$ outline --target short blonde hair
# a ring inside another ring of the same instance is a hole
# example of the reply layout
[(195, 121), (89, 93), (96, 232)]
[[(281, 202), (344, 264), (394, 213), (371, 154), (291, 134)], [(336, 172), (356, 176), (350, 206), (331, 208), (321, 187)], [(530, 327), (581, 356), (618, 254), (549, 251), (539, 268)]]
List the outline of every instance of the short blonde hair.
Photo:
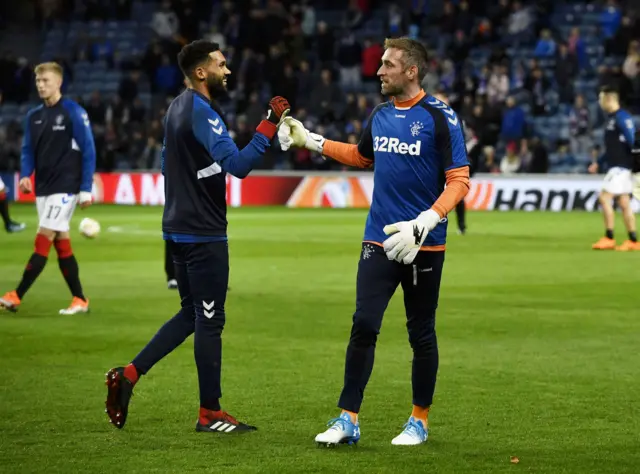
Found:
[(58, 74), (63, 79), (63, 68), (58, 63), (54, 62), (46, 62), (37, 65), (34, 70), (35, 74), (40, 74), (46, 72), (52, 72)]
[(426, 48), (421, 42), (408, 37), (401, 37), (399, 38), (389, 38), (385, 39), (384, 46), (385, 50), (393, 48), (403, 51), (403, 56), (404, 66), (409, 67), (415, 65), (418, 70), (418, 79), (421, 83), (427, 73), (428, 57), (428, 53)]

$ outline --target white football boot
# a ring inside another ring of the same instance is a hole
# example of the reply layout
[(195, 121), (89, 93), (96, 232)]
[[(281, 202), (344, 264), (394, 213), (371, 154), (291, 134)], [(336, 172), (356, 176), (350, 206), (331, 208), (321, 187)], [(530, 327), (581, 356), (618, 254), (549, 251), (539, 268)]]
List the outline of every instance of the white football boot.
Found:
[(392, 445), (418, 445), (427, 441), (428, 435), (428, 429), (424, 426), (422, 421), (418, 420), (411, 416), (408, 421), (404, 426), (404, 430), (391, 441)]
[(340, 444), (356, 445), (360, 438), (360, 430), (359, 421), (353, 423), (349, 414), (344, 411), (339, 417), (331, 420), (326, 424), (330, 427), (324, 432), (319, 434), (315, 437), (315, 441), (318, 445), (333, 446)]

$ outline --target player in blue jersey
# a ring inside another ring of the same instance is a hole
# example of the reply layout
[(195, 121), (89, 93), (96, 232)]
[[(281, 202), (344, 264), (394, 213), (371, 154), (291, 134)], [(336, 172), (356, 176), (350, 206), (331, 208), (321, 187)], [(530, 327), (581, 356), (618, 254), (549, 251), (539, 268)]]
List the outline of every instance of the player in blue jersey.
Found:
[[(631, 203), (631, 196), (634, 186), (633, 170), (635, 158), (632, 152), (635, 140), (636, 128), (633, 118), (629, 113), (621, 108), (619, 95), (615, 88), (608, 86), (604, 86), (599, 93), (599, 103), (606, 117), (604, 161), (608, 167), (599, 199), (603, 214), (605, 226), (605, 235), (591, 246), (594, 250), (640, 251), (640, 245), (637, 240), (635, 215)], [(615, 216), (613, 204), (615, 198), (622, 212), (629, 238), (617, 247), (614, 237), (614, 230)], [(589, 172), (596, 174), (599, 170), (599, 164), (595, 162), (589, 166)]]
[(18, 223), (12, 220), (10, 217), (8, 205), (8, 197), (6, 191), (6, 187), (1, 177), (0, 178), (0, 217), (2, 217), (4, 225), (6, 231), (10, 233), (19, 232), (25, 229), (25, 223)]
[(367, 218), (357, 276), (356, 307), (346, 358), (344, 385), (338, 404), (343, 412), (329, 422), (329, 429), (315, 437), (316, 442), (323, 444), (356, 443), (360, 437), (359, 413), (365, 389), (373, 368), (375, 346), (385, 310), (398, 285), (403, 288), (409, 338), (413, 351), (412, 382), (413, 410), (401, 433), (392, 440), (393, 445), (415, 445), (427, 441), (428, 416), (434, 393), (438, 363), (438, 349), (435, 330), (435, 317), (445, 253), (447, 215), (469, 191), (469, 170), (462, 124), (455, 112), (440, 100), (425, 94), (420, 85), (427, 69), (427, 51), (420, 42), (406, 38), (386, 39), (382, 64), (378, 72), (382, 85), (382, 94), (392, 98), (374, 108), (357, 146), (336, 142), (307, 131), (301, 122), (288, 117), (278, 133), (282, 148), (304, 147), (348, 165), (365, 168), (374, 166), (374, 187), (371, 207)]
[(69, 224), (77, 204), (83, 209), (92, 204), (92, 187), (96, 158), (95, 146), (88, 115), (82, 107), (72, 100), (62, 97), (61, 88), (63, 77), (62, 67), (56, 63), (49, 62), (38, 65), (35, 69), (37, 91), (44, 104), (29, 110), (25, 119), (19, 187), (24, 194), (34, 192), (31, 178), (34, 174), (36, 203), (39, 220), (39, 226), (35, 240), (35, 249), (27, 264), (20, 282), (14, 291), (7, 292), (0, 300), (0, 306), (10, 311), (17, 311), (25, 294), (45, 267), (52, 246), (57, 250), (59, 267), (72, 294), (72, 301), (68, 308), (60, 310), (60, 314), (86, 313), (89, 309), (89, 301), (84, 295), (79, 276), (79, 267), (71, 247)]
[(125, 427), (129, 403), (135, 384), (161, 360), (184, 342), (187, 337), (194, 334), (194, 352), (199, 384), (200, 402), (196, 431), (222, 434), (255, 431), (255, 427), (238, 421), (220, 408), (221, 393), (222, 333), (226, 320), (225, 305), (229, 275), (229, 259), (227, 235), (226, 172), (243, 179), (261, 159), (290, 107), (286, 99), (277, 96), (270, 100), (266, 118), (258, 126), (252, 140), (240, 151), (229, 135), (223, 114), (217, 104), (217, 99), (226, 92), (229, 70), (224, 56), (216, 43), (200, 40), (184, 46), (178, 57), (180, 68), (188, 80), (189, 87), (171, 102), (164, 120), (165, 133), (162, 154), (162, 169), (165, 179), (165, 202), (162, 224), (163, 236), (171, 252), (182, 306), (174, 317), (165, 323), (151, 340), (126, 367), (115, 367), (108, 372), (106, 410), (110, 420), (117, 428)]

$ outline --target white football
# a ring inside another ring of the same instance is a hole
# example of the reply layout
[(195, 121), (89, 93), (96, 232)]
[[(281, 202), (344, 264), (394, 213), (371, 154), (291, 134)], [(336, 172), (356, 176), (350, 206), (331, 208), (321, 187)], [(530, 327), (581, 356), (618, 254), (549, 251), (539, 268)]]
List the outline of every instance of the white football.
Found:
[(100, 232), (101, 228), (99, 223), (95, 220), (91, 218), (83, 218), (80, 223), (79, 228), (79, 232), (84, 236), (88, 238), (95, 238)]

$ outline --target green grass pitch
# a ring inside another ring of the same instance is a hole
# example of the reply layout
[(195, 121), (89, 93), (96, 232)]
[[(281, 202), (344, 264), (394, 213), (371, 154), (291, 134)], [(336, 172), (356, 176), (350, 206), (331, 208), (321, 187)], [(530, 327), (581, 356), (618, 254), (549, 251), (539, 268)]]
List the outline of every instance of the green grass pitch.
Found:
[[(385, 315), (374, 368), (361, 415), (362, 439), (358, 448), (317, 449), (312, 439), (335, 414), (355, 297), (355, 275), (366, 212), (355, 210), (230, 209), (231, 290), (227, 302), (227, 323), (223, 337), (223, 408), (258, 427), (260, 431), (243, 436), (217, 436), (194, 432), (198, 402), (192, 338), (155, 368), (137, 385), (126, 428), (120, 431), (109, 425), (104, 411), (104, 374), (109, 367), (128, 362), (178, 307), (178, 296), (165, 288), (159, 208), (97, 206), (74, 216), (74, 233), (82, 216), (98, 218), (104, 229), (99, 238), (90, 242), (74, 234), (73, 244), (92, 311), (89, 316), (60, 316), (57, 312), (71, 301), (52, 251), (48, 266), (26, 297), (18, 314), (0, 313), (0, 472), (174, 473), (201, 472), (278, 473), (355, 472), (363, 473), (640, 472), (640, 254), (592, 252), (589, 245), (602, 233), (601, 216), (587, 213), (469, 213), (470, 234), (462, 238), (450, 232), (437, 324), (441, 362), (428, 444), (417, 447), (393, 447), (390, 443), (410, 414), (410, 355), (400, 289)], [(16, 235), (0, 234), (0, 292), (14, 287), (31, 252), (36, 220), (33, 206), (12, 206), (14, 218), (28, 222), (28, 232)], [(623, 228), (617, 228), (618, 241), (624, 237)]]

